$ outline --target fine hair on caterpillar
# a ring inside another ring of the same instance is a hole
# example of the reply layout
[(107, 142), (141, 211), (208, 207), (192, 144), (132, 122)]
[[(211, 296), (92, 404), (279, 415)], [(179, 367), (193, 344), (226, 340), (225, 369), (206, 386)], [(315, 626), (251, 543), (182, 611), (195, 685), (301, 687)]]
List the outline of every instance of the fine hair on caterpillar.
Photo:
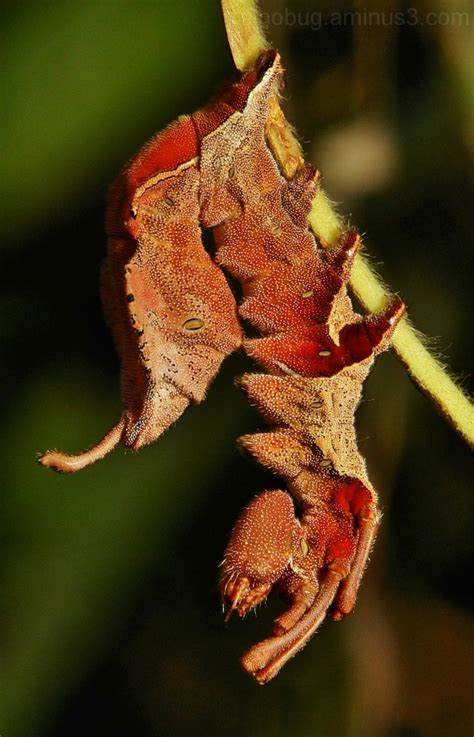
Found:
[[(395, 298), (381, 314), (363, 316), (355, 312), (346, 288), (359, 243), (358, 233), (347, 229), (334, 249), (325, 249), (308, 226), (308, 215), (319, 184), (319, 172), (310, 165), (302, 165), (290, 180), (284, 177), (266, 140), (265, 127), (271, 97), (283, 71), (278, 53), (272, 49), (263, 54), (255, 68), (225, 87), (207, 106), (174, 122), (150, 140), (124, 168), (110, 190), (106, 224), (108, 240), (107, 256), (102, 273), (102, 296), (105, 315), (121, 358), (123, 411), (117, 423), (96, 446), (78, 456), (50, 450), (39, 459), (43, 465), (65, 473), (72, 473), (103, 457), (119, 443), (136, 450), (154, 441), (179, 418), (189, 404), (202, 401), (224, 358), (241, 347), (263, 370), (243, 375), (239, 384), (269, 425), (269, 431), (241, 437), (242, 448), (281, 479), (283, 488), (267, 489), (253, 499), (235, 523), (221, 566), (221, 591), (228, 618), (235, 610), (241, 617), (277, 589), (290, 606), (276, 619), (271, 636), (249, 649), (241, 664), (260, 684), (271, 680), (288, 660), (304, 646), (329, 612), (335, 620), (351, 613), (380, 519), (376, 496), (357, 446), (353, 420), (362, 388), (375, 356), (386, 349), (404, 310), (403, 302)], [(212, 229), (216, 251), (211, 257), (202, 244), (202, 229)], [(243, 299), (238, 305), (225, 275), (240, 281)], [(245, 338), (245, 324), (258, 336)]]

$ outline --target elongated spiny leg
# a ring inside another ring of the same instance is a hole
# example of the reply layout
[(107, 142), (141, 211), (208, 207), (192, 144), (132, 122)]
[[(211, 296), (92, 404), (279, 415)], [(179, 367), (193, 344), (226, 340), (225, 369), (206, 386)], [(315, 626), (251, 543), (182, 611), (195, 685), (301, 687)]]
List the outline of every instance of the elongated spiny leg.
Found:
[[(307, 572), (304, 578), (292, 571), (290, 572), (290, 576), (296, 579), (296, 589), (289, 598), (291, 604), (289, 608), (276, 618), (272, 632), (272, 636), (279, 636), (292, 629), (314, 602), (319, 590), (319, 583), (317, 579), (317, 570), (315, 566), (313, 569)], [(286, 581), (284, 579), (280, 588), (284, 595)], [(305, 539), (303, 544), (307, 546)]]
[(357, 516), (358, 528), (358, 537), (355, 555), (349, 573), (342, 583), (337, 595), (334, 608), (331, 614), (334, 620), (340, 620), (346, 615), (351, 613), (354, 608), (358, 591), (380, 523), (381, 515), (373, 502), (363, 507)]
[(314, 634), (326, 617), (327, 611), (334, 599), (341, 579), (341, 574), (329, 568), (320, 585), (319, 591), (313, 603), (306, 613), (296, 622), (292, 628), (280, 635), (271, 637), (253, 646), (243, 657), (241, 662), (245, 670), (254, 676), (258, 682), (262, 684), (267, 682), (277, 675), (282, 666), (300, 650)]

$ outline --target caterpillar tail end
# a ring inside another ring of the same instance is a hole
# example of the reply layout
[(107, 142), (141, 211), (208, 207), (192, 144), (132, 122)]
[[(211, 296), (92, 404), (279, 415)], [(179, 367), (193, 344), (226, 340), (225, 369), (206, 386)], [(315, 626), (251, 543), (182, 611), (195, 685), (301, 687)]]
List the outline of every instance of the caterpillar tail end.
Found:
[(69, 454), (56, 450), (50, 450), (39, 456), (38, 459), (39, 464), (47, 468), (51, 468), (57, 472), (67, 474), (72, 474), (84, 468), (101, 459), (115, 448), (120, 441), (126, 424), (127, 417), (125, 411), (115, 426), (94, 446), (90, 449), (77, 455)]

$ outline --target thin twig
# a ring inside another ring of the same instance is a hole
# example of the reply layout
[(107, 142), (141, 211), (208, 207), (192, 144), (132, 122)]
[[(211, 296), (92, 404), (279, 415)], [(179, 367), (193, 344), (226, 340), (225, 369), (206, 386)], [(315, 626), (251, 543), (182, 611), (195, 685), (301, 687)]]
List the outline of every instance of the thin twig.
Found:
[[(429, 397), (467, 443), (474, 448), (474, 406), (443, 367), (424, 345), (422, 337), (405, 317), (395, 330), (392, 341), (393, 350), (418, 388)], [(260, 55), (269, 45), (263, 33), (255, 0), (220, 0), (230, 48), (236, 67), (242, 71), (251, 69)], [(276, 93), (271, 103), (267, 127), (268, 142), (285, 175), (291, 178), (303, 162), (301, 148), (282, 112)], [(352, 292), (362, 306), (369, 312), (378, 312), (384, 309), (389, 298), (380, 280), (362, 256), (357, 255), (349, 282)], [(336, 244), (345, 224), (333, 207), (324, 191), (320, 189), (315, 198), (309, 219), (310, 226), (324, 244), (331, 246)]]

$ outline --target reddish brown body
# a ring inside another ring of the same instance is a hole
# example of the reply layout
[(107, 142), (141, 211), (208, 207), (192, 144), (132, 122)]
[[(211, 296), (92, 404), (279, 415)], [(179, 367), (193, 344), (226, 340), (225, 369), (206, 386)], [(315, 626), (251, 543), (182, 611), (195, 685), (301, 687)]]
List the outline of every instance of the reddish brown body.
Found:
[[(264, 137), (269, 98), (281, 70), (277, 52), (267, 52), (258, 66), (204, 109), (175, 122), (143, 148), (122, 172), (111, 191), (107, 222), (109, 245), (103, 280), (103, 305), (121, 357), (124, 410), (119, 422), (96, 447), (76, 457), (49, 450), (40, 462), (64, 472), (74, 471), (101, 457), (120, 441), (134, 449), (153, 441), (180, 416), (190, 401), (201, 401), (223, 358), (242, 344), (241, 319), (250, 322), (263, 337), (243, 341), (244, 350), (269, 373), (244, 375), (240, 384), (274, 430), (240, 439), (246, 450), (285, 481), (288, 491), (270, 490), (258, 495), (241, 515), (230, 538), (222, 566), (221, 587), (224, 603), (241, 615), (261, 602), (275, 586), (291, 606), (276, 620), (273, 635), (249, 650), (242, 664), (260, 682), (266, 682), (307, 642), (330, 609), (335, 620), (351, 612), (379, 521), (375, 495), (356, 445), (354, 418), (364, 380), (377, 353), (385, 349), (404, 308), (397, 299), (380, 315), (361, 317), (353, 311), (346, 287), (359, 239), (355, 232), (345, 232), (337, 249), (323, 250), (306, 222), (319, 179), (315, 169), (305, 166), (289, 182), (282, 175)], [(238, 309), (220, 266), (242, 281), (244, 299)], [(203, 250), (200, 227), (215, 229), (216, 262)]]

